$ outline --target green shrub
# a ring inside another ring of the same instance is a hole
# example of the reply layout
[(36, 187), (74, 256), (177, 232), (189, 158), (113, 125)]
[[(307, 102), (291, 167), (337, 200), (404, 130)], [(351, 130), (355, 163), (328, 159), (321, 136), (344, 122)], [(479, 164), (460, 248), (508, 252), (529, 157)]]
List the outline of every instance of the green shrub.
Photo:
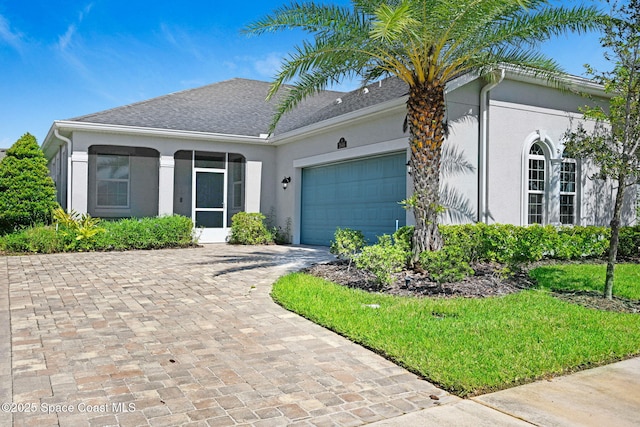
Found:
[(443, 238), (445, 247), (452, 246), (462, 251), (464, 258), (469, 262), (497, 262), (511, 265), (537, 261), (543, 259), (575, 259), (604, 256), (608, 248), (610, 232), (609, 228), (591, 226), (556, 227), (549, 225), (516, 226), (507, 224), (495, 224), (489, 225), (481, 223), (477, 224), (439, 226)]
[(274, 243), (274, 235), (267, 227), (265, 223), (265, 216), (260, 213), (254, 213), (240, 212), (232, 216), (231, 233), (228, 243), (235, 244), (249, 245), (264, 244), (269, 244)]
[(103, 222), (105, 232), (96, 235), (95, 250), (157, 249), (175, 247), (185, 247), (193, 244), (192, 230), (193, 224), (190, 218), (178, 215), (153, 218), (131, 218), (110, 222)]
[(426, 270), (430, 278), (438, 283), (459, 281), (475, 273), (466, 260), (463, 250), (455, 246), (446, 246), (438, 251), (426, 251), (421, 253), (419, 261), (422, 268)]
[(412, 250), (412, 239), (414, 230), (414, 226), (403, 226), (398, 229), (393, 235), (394, 244), (406, 252), (410, 254)]
[(348, 271), (353, 260), (365, 245), (365, 241), (364, 234), (360, 231), (347, 228), (337, 228), (334, 234), (334, 239), (331, 243), (330, 248), (330, 253), (334, 254), (340, 259), (348, 260), (349, 262)]
[(80, 216), (74, 213), (68, 214), (61, 210), (56, 212), (57, 223), (56, 227), (44, 226), (32, 227), (3, 236), (0, 240), (0, 250), (15, 253), (33, 252), (48, 253), (83, 250), (106, 250), (157, 249), (175, 247), (185, 247), (193, 244), (193, 225), (190, 218), (177, 215), (156, 218), (124, 219), (117, 221), (105, 221), (100, 223), (101, 227), (98, 227), (98, 219), (85, 215)]
[(105, 231), (105, 229), (99, 226), (100, 218), (93, 218), (88, 214), (81, 215), (74, 211), (67, 212), (59, 206), (53, 212), (53, 216), (56, 222), (58, 232), (64, 236), (68, 242), (68, 244), (65, 250), (92, 250), (95, 246), (96, 235)]
[(9, 233), (18, 229), (38, 224), (49, 224), (51, 220), (51, 212), (56, 207), (55, 188), (54, 182), (49, 176), (46, 160), (42, 151), (39, 147), (34, 136), (27, 133), (20, 138), (6, 153), (6, 157), (0, 161), (0, 234)]
[(47, 254), (52, 253), (63, 252), (70, 244), (70, 239), (51, 226), (34, 226), (4, 236), (0, 238), (0, 250), (10, 253), (42, 253)]
[(619, 240), (618, 255), (627, 258), (636, 258), (640, 257), (640, 225), (629, 227), (621, 227), (619, 235)]
[(405, 251), (399, 246), (393, 244), (391, 237), (388, 235), (378, 236), (378, 243), (373, 245), (364, 247), (361, 252), (355, 259), (355, 263), (358, 268), (367, 270), (373, 274), (376, 278), (377, 283), (382, 284), (389, 284), (393, 282), (392, 274), (402, 271), (406, 265), (407, 255)]

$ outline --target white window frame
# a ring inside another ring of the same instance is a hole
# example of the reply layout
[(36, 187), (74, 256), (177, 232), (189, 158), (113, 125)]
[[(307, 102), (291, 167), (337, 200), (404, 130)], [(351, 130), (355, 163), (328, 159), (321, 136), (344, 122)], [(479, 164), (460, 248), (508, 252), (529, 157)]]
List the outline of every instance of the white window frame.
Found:
[[(105, 153), (101, 154), (96, 154), (96, 170), (95, 174), (96, 178), (96, 208), (115, 209), (126, 209), (130, 208), (130, 198), (131, 162), (131, 156), (127, 154), (110, 154)], [(100, 179), (98, 175), (99, 163), (99, 157), (127, 157), (127, 179), (117, 178)], [(127, 196), (126, 205), (110, 205), (112, 204), (104, 205), (99, 203), (100, 199), (99, 190), (101, 182), (126, 182), (126, 188)]]
[[(551, 170), (549, 159), (546, 149), (543, 142), (538, 140), (530, 144), (527, 151), (525, 177), (525, 223), (528, 225), (538, 224), (545, 225), (548, 220), (548, 206), (549, 174)], [(544, 175), (542, 182), (544, 188), (542, 190), (538, 189), (534, 190), (530, 189), (530, 184), (531, 180), (530, 175), (531, 170), (530, 165), (532, 160), (542, 161), (544, 168), (542, 171)], [(541, 213), (541, 222), (530, 222), (530, 216), (529, 212), (530, 204), (530, 195), (541, 195), (542, 212)], [(536, 154), (531, 154), (531, 150), (535, 145), (539, 146), (543, 153), (542, 155)]]
[[(561, 165), (559, 178), (560, 184), (559, 217), (560, 223), (564, 226), (575, 225), (578, 223), (579, 205), (578, 186), (579, 180), (578, 180), (580, 169), (577, 160), (570, 158), (563, 158)], [(562, 220), (562, 196), (573, 196), (573, 220), (569, 223), (564, 223)], [(574, 168), (573, 175), (574, 175), (573, 186), (573, 191), (563, 191), (562, 187), (563, 187), (565, 173), (572, 173), (563, 171), (563, 167), (568, 164), (573, 164)]]

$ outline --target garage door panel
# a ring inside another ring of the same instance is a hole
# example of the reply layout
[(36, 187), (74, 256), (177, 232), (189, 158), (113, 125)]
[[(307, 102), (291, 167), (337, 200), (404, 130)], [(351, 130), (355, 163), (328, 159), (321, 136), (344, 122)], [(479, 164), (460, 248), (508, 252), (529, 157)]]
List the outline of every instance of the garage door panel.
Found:
[(329, 245), (336, 228), (353, 228), (363, 231), (367, 239), (374, 243), (377, 235), (394, 233), (397, 219), (399, 226), (404, 225), (406, 213), (398, 202), (406, 198), (406, 153), (397, 154), (364, 159), (319, 167), (303, 169), (302, 180), (302, 198), (301, 243)]

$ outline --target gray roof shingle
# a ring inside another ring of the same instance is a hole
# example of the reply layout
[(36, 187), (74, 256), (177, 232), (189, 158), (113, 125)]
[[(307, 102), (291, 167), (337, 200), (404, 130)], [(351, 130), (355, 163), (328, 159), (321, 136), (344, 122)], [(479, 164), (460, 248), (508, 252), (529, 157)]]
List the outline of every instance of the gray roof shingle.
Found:
[[(250, 136), (266, 135), (274, 111), (275, 101), (265, 102), (270, 83), (266, 82), (237, 78), (197, 88), (174, 93), (132, 104), (71, 119), (69, 121), (151, 128)], [(303, 101), (296, 109), (284, 116), (278, 126), (276, 133), (282, 133), (345, 114), (372, 105), (405, 95), (407, 86), (395, 79), (387, 79), (379, 83), (370, 84), (366, 93), (359, 89), (348, 93), (333, 91), (324, 91)], [(341, 98), (341, 103), (336, 102), (337, 98)]]

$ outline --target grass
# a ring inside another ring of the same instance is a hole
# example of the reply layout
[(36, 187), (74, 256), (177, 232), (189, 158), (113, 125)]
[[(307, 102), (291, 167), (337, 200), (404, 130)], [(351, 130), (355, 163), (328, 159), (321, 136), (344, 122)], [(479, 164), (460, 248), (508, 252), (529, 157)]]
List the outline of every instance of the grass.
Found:
[[(397, 297), (351, 289), (302, 273), (295, 273), (283, 277), (273, 286), (272, 297), (283, 306), (382, 354), (445, 389), (460, 396), (469, 396), (505, 388), (537, 379), (614, 361), (640, 353), (640, 316), (636, 314), (613, 313), (589, 309), (558, 300), (545, 289), (525, 291), (503, 297), (479, 299), (441, 299)], [(637, 274), (640, 266), (631, 269)], [(380, 308), (371, 308), (376, 303)]]
[[(563, 264), (540, 267), (531, 271), (530, 275), (537, 280), (540, 285), (546, 289), (567, 291), (567, 290), (603, 292), (606, 269), (606, 264)], [(614, 295), (631, 300), (640, 300), (640, 267), (636, 264), (617, 264), (615, 268), (614, 283)]]

